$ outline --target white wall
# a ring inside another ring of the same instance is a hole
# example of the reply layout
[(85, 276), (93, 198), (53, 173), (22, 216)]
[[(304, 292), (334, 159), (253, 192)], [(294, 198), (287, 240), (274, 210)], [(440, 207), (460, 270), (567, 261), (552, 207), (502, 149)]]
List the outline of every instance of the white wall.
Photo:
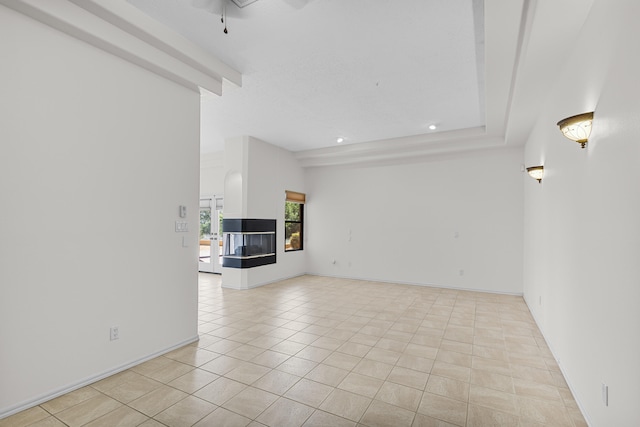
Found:
[(522, 183), (521, 176), (522, 148), (509, 148), (433, 157), (418, 163), (369, 167), (328, 167), (307, 169), (305, 176), (308, 196), (306, 216), (307, 232), (307, 271), (313, 274), (450, 287), (522, 294)]
[[(0, 6), (0, 145), (0, 417), (121, 367), (197, 337), (197, 232), (182, 234), (173, 232), (179, 205), (187, 205), (192, 230), (197, 230), (199, 131), (199, 94)], [(109, 342), (109, 327), (120, 326), (120, 340)], [(182, 236), (187, 235), (189, 247), (182, 247)]]
[(225, 168), (225, 154), (224, 150), (219, 152), (207, 153), (201, 153), (200, 164), (200, 196), (211, 196), (216, 195), (221, 197), (224, 193), (224, 186), (226, 169)]
[[(640, 3), (631, 1), (596, 0), (572, 55), (559, 65), (553, 93), (527, 143), (525, 155), (528, 165), (545, 164), (545, 177), (541, 185), (525, 178), (525, 298), (562, 369), (591, 426), (640, 426), (640, 308), (640, 193), (637, 186), (640, 181), (640, 86), (638, 82), (640, 63), (637, 46), (640, 35), (637, 19), (640, 14)], [(555, 125), (559, 119), (594, 109), (595, 115), (591, 139), (584, 150), (577, 144), (564, 138)], [(601, 383), (609, 385), (609, 407), (605, 406), (601, 398)]]
[(227, 179), (234, 172), (233, 181), (238, 182), (238, 173), (241, 178), (239, 185), (231, 185), (229, 178), (225, 187), (225, 218), (277, 219), (276, 236), (276, 264), (261, 266), (248, 269), (223, 268), (222, 280), (223, 286), (239, 289), (251, 288), (306, 273), (305, 251), (284, 252), (284, 210), (286, 190), (305, 192), (304, 173), (291, 152), (251, 137), (245, 136), (226, 141), (226, 153)]

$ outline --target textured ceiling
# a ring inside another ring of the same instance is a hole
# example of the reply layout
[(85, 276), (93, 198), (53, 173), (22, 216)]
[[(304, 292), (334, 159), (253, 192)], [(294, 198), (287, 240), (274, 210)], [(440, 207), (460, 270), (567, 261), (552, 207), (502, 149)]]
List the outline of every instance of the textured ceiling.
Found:
[[(223, 81), (223, 96), (203, 94), (202, 125), (202, 152), (222, 151), (226, 137), (250, 135), (294, 152), (336, 146), (336, 137), (346, 138), (342, 145), (481, 127), (485, 125), (484, 72), (484, 25), (482, 0), (260, 0), (241, 9), (226, 0), (128, 0), (131, 4), (207, 50), (243, 74), (242, 88)], [(228, 34), (224, 34), (220, 13), (225, 2)], [(432, 124), (439, 126), (434, 132), (427, 127)]]

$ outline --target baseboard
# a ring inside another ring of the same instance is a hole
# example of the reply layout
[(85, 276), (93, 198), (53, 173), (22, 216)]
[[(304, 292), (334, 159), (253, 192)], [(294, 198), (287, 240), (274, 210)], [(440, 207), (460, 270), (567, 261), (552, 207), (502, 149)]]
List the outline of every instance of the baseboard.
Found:
[(523, 298), (527, 307), (533, 318), (540, 332), (545, 340), (545, 342), (558, 366), (577, 405), (588, 426), (592, 426), (593, 424), (590, 420), (587, 412), (585, 407), (581, 403), (579, 397), (571, 383), (570, 379), (567, 375), (552, 346), (546, 336), (544, 331), (533, 310), (532, 310), (527, 298)]
[(181, 342), (138, 359), (131, 361), (95, 375), (83, 379), (79, 381), (60, 388), (48, 393), (36, 397), (20, 403), (11, 407), (0, 409), (0, 420), (9, 416), (38, 405), (93, 383), (100, 380), (128, 369), (139, 364), (199, 340), (199, 335), (195, 336)]
[(296, 274), (292, 276), (289, 276), (272, 280), (265, 282), (256, 284), (246, 287), (238, 288), (230, 286), (226, 286), (223, 284), (220, 286), (225, 289), (241, 290), (245, 290), (254, 289), (260, 287), (287, 280), (302, 276), (307, 275), (307, 273), (304, 273), (300, 274)]
[(519, 292), (508, 292), (491, 290), (472, 288), (468, 288), (449, 285), (442, 284), (424, 283), (385, 280), (369, 278), (356, 277), (310, 273), (305, 273), (305, 275), (320, 277), (327, 277), (341, 279), (365, 281), (379, 283), (396, 284), (427, 287), (447, 289), (464, 291), (488, 293), (500, 295), (519, 296), (523, 296), (523, 293)]

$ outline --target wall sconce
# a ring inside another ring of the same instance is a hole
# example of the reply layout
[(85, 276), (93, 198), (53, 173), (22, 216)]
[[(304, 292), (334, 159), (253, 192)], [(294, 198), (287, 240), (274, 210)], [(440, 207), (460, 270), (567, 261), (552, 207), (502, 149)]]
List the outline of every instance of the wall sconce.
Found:
[(530, 176), (535, 179), (540, 183), (543, 178), (544, 174), (544, 166), (534, 166), (530, 167), (527, 167), (526, 169), (529, 175)]
[(589, 112), (566, 118), (558, 122), (557, 124), (565, 137), (581, 144), (583, 149), (587, 143), (592, 129), (593, 112)]

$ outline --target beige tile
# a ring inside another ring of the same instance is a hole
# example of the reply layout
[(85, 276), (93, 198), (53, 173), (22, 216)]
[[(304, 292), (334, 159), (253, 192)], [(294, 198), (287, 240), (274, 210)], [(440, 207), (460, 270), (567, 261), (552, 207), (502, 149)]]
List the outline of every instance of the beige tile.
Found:
[(55, 414), (61, 411), (69, 408), (77, 404), (96, 396), (100, 395), (102, 393), (91, 387), (87, 386), (76, 390), (39, 405), (44, 409), (52, 414)]
[(132, 379), (103, 392), (105, 394), (123, 403), (128, 403), (162, 386), (162, 383), (141, 375), (140, 375)]
[(252, 419), (254, 419), (278, 399), (277, 395), (252, 387), (248, 387), (237, 394), (221, 406), (227, 409)]
[(358, 357), (363, 357), (372, 347), (370, 346), (349, 341), (340, 346), (336, 351)]
[(398, 360), (402, 354), (398, 352), (382, 349), (383, 348), (373, 347), (365, 356), (365, 358), (368, 359), (384, 363), (391, 365), (394, 365)]
[(351, 372), (344, 379), (338, 386), (337, 388), (361, 395), (366, 397), (373, 398), (376, 394), (384, 382), (384, 381), (373, 377)]
[(396, 366), (404, 367), (407, 368), (427, 373), (431, 372), (435, 360), (412, 355), (403, 354), (396, 363)]
[(100, 395), (93, 397), (78, 404), (62, 411), (56, 414), (56, 417), (71, 427), (81, 426), (102, 416), (122, 406), (121, 402), (101, 394)]
[(288, 338), (289, 340), (300, 343), (308, 345), (320, 338), (320, 335), (312, 334), (304, 332), (298, 332)]
[(320, 409), (350, 420), (358, 422), (368, 407), (372, 400), (368, 398), (349, 392), (343, 390), (335, 389), (325, 400), (320, 406)]
[(40, 407), (36, 406), (0, 420), (0, 427), (23, 427), (45, 419), (50, 417), (50, 414)]
[(511, 376), (511, 368), (508, 362), (492, 359), (488, 359), (475, 356), (472, 356), (472, 368), (480, 370), (484, 370), (508, 376)]
[(283, 341), (283, 339), (266, 335), (263, 335), (248, 342), (247, 344), (264, 349), (269, 349), (279, 343)]
[(519, 417), (513, 414), (497, 411), (497, 410), (474, 405), (469, 405), (468, 411), (469, 410), (467, 422), (467, 426), (472, 427), (493, 427), (497, 426), (504, 427), (519, 427)]
[(422, 372), (398, 366), (395, 366), (387, 377), (387, 381), (389, 381), (417, 389), (424, 390), (429, 376), (429, 374)]
[(410, 343), (427, 346), (429, 347), (438, 349), (442, 342), (442, 338), (438, 336), (434, 336), (431, 334), (422, 334), (422, 329), (424, 328), (419, 328), (415, 335), (410, 339)]
[(316, 410), (309, 418), (302, 427), (356, 427), (356, 422), (319, 410)]
[(200, 348), (191, 346), (185, 346), (170, 353), (164, 356), (166, 357), (192, 366), (197, 367), (214, 359), (220, 355), (218, 353)]
[(362, 358), (345, 354), (338, 352), (334, 352), (325, 359), (322, 363), (331, 366), (350, 371), (362, 360)]
[(230, 351), (226, 353), (227, 356), (243, 360), (248, 361), (264, 352), (265, 350), (264, 348), (252, 346), (252, 345), (245, 344)]
[(393, 368), (393, 365), (388, 364), (381, 362), (367, 359), (363, 359), (352, 371), (360, 374), (365, 375), (384, 380), (389, 374)]
[(90, 385), (93, 388), (99, 391), (104, 392), (126, 382), (136, 379), (143, 378), (143, 376), (131, 370), (126, 370), (98, 381)]
[(507, 362), (509, 361), (509, 354), (507, 351), (497, 348), (493, 348), (475, 345), (473, 347), (473, 355), (475, 356)]
[(193, 370), (194, 368), (193, 366), (172, 360), (161, 368), (150, 373), (147, 376), (155, 380), (166, 384), (167, 383)]
[(133, 367), (131, 370), (138, 373), (142, 375), (146, 375), (147, 376), (153, 372), (171, 363), (172, 360), (163, 356), (158, 357), (154, 358)]
[(475, 385), (471, 385), (469, 395), (469, 403), (489, 408), (495, 409), (499, 411), (517, 414), (518, 411), (516, 401), (516, 395)]
[(221, 405), (234, 396), (246, 388), (247, 386), (239, 382), (223, 377), (221, 377), (194, 393), (195, 396), (201, 398), (217, 405)]
[(243, 362), (242, 364), (235, 368), (225, 374), (225, 377), (248, 385), (253, 383), (266, 374), (272, 370), (266, 367), (248, 362)]
[(305, 378), (335, 387), (346, 377), (349, 371), (343, 369), (337, 368), (327, 365), (319, 364), (305, 376)]
[(274, 427), (291, 426), (302, 426), (314, 411), (314, 409), (298, 402), (281, 397), (259, 416), (256, 420), (268, 426)]
[(32, 424), (29, 424), (29, 427), (66, 427), (66, 425), (59, 420), (53, 416), (49, 416)]
[(471, 368), (472, 363), (472, 359), (471, 355), (452, 351), (443, 350), (439, 350), (435, 360), (438, 361), (450, 364)]
[(580, 410), (576, 407), (577, 408), (567, 408), (568, 413), (570, 418), (573, 422), (575, 427), (588, 427), (588, 425), (583, 415)]
[(328, 350), (333, 351), (337, 350), (346, 341), (337, 339), (324, 336), (311, 343), (312, 346), (317, 347), (323, 348)]
[(209, 371), (218, 375), (224, 375), (230, 371), (241, 365), (243, 362), (242, 360), (233, 358), (223, 355), (201, 366), (199, 368)]
[(546, 384), (543, 384), (532, 381), (515, 378), (513, 379), (516, 395), (549, 400), (551, 400), (556, 402), (561, 400), (561, 397), (557, 387)]
[(418, 409), (419, 413), (426, 415), (430, 417), (460, 426), (464, 426), (467, 418), (467, 403), (426, 392), (425, 392)]
[(456, 425), (434, 418), (418, 413), (416, 412), (412, 427), (456, 427)]
[(271, 368), (274, 368), (286, 361), (291, 356), (269, 350), (268, 350), (255, 357), (250, 361), (253, 363)]
[(168, 384), (170, 386), (191, 394), (215, 380), (220, 376), (207, 371), (199, 369), (195, 369), (175, 379)]
[(543, 384), (552, 385), (556, 385), (556, 382), (551, 372), (545, 369), (539, 369), (529, 366), (520, 365), (516, 364), (511, 364), (511, 373), (512, 377), (537, 382)]
[(457, 365), (436, 361), (433, 366), (431, 370), (431, 374), (454, 379), (461, 381), (468, 382), (470, 377), (471, 369), (463, 366)]
[(111, 427), (115, 426), (124, 427), (135, 427), (148, 420), (148, 417), (141, 413), (127, 406), (122, 406), (117, 409), (104, 415), (85, 425), (85, 427)]
[(473, 384), (509, 393), (514, 393), (513, 379), (509, 376), (499, 374), (489, 371), (485, 371), (476, 369), (472, 369), (470, 382)]
[(366, 334), (364, 333), (358, 333), (351, 337), (349, 341), (352, 342), (372, 347), (373, 346), (379, 341), (380, 337), (375, 336)]
[(316, 408), (320, 405), (333, 390), (333, 387), (303, 378), (289, 389), (284, 395), (286, 397), (313, 407)]
[(294, 342), (292, 341), (286, 340), (277, 344), (271, 348), (271, 350), (286, 354), (292, 356), (294, 355), (306, 347), (306, 345), (301, 343)]
[(299, 376), (303, 376), (305, 375), (318, 365), (318, 363), (308, 360), (296, 357), (291, 357), (284, 362), (276, 367), (276, 369), (295, 375)]
[(572, 426), (572, 422), (566, 409), (561, 403), (532, 399), (524, 397), (517, 397), (517, 405), (519, 408), (519, 414), (522, 419), (528, 420), (547, 425), (552, 425), (560, 427), (567, 426)]
[(443, 377), (432, 374), (429, 378), (425, 391), (465, 402), (467, 402), (469, 397), (469, 384), (465, 382), (445, 377)]
[(188, 396), (174, 405), (157, 414), (154, 418), (162, 423), (172, 427), (189, 427), (197, 422), (215, 410), (217, 406), (211, 403), (193, 396)]
[(319, 363), (326, 359), (330, 355), (331, 355), (333, 351), (313, 346), (308, 346), (296, 354), (296, 357), (302, 358), (304, 359), (313, 361)]
[(524, 365), (539, 369), (546, 370), (554, 370), (560, 373), (559, 368), (550, 369), (544, 359), (543, 359), (538, 356), (534, 356), (526, 355), (515, 353), (509, 353), (508, 356), (510, 363), (520, 365)]
[(422, 345), (414, 343), (410, 343), (402, 354), (415, 356), (428, 359), (435, 359), (438, 353), (438, 349), (427, 345)]
[(179, 390), (166, 386), (162, 386), (139, 398), (129, 403), (130, 406), (148, 416), (152, 417), (172, 405), (185, 398), (187, 394)]
[(221, 339), (206, 347), (206, 351), (207, 350), (220, 354), (225, 354), (230, 351), (243, 345), (243, 343), (226, 339)]
[(376, 395), (374, 399), (411, 411), (416, 411), (420, 403), (422, 396), (422, 391), (409, 387), (389, 382), (385, 382)]
[(252, 386), (278, 395), (282, 395), (297, 382), (302, 378), (279, 370), (272, 370), (252, 384)]
[(395, 352), (400, 353), (404, 352), (408, 344), (408, 341), (399, 341), (394, 339), (386, 338), (387, 334), (382, 338), (376, 343), (375, 347)]
[(194, 425), (194, 427), (245, 427), (252, 423), (250, 419), (240, 415), (221, 407), (220, 407)]
[(469, 343), (464, 343), (455, 341), (443, 340), (442, 341), (439, 348), (440, 350), (451, 351), (466, 354), (472, 354), (473, 350), (473, 345)]
[(415, 413), (412, 411), (404, 409), (376, 400), (374, 400), (367, 409), (360, 422), (364, 425), (371, 427), (410, 427), (414, 419)]

